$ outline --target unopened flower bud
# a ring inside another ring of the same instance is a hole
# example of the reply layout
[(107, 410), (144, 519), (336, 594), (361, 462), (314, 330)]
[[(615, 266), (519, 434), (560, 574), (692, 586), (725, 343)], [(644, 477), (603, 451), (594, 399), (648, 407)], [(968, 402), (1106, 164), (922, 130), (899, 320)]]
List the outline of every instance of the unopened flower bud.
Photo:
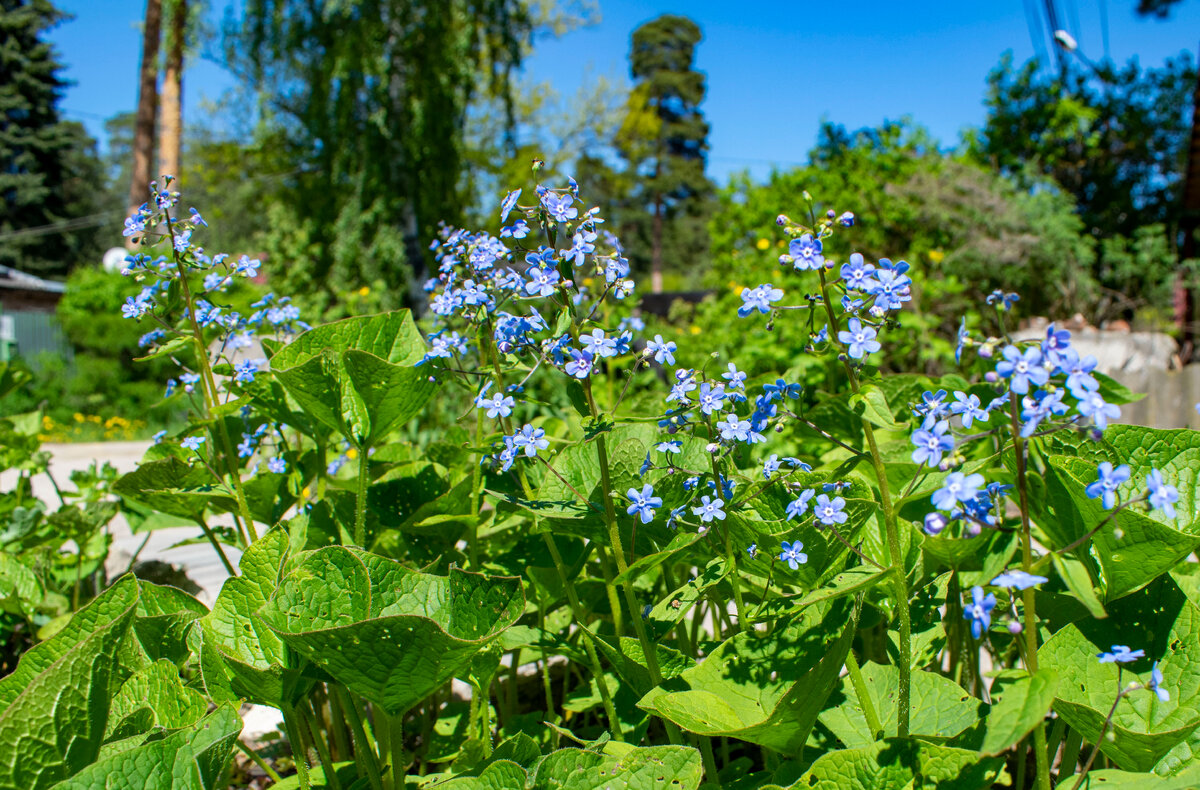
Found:
[(1017, 635), (1023, 631), (1023, 627), (1021, 623), (1017, 620), (1013, 620), (1008, 623), (1007, 627), (1010, 634)]

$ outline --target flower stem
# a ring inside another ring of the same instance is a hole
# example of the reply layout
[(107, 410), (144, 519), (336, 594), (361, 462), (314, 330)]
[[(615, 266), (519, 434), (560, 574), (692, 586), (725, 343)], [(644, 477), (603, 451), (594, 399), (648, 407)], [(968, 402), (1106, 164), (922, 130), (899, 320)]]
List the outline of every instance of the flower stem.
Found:
[(367, 504), (367, 491), (369, 484), (369, 454), (366, 447), (358, 448), (358, 473), (354, 538), (355, 545), (365, 549), (365, 520)]
[(865, 718), (874, 739), (881, 739), (884, 735), (883, 728), (873, 704), (859, 665), (851, 649), (847, 654), (845, 661), (845, 665), (847, 669)]

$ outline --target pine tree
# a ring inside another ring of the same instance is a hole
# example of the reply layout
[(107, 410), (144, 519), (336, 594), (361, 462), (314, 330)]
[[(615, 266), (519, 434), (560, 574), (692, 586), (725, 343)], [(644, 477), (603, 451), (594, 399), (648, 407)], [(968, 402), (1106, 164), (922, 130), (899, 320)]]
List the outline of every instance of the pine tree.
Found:
[(703, 266), (707, 258), (707, 224), (714, 188), (705, 174), (709, 127), (699, 106), (706, 95), (706, 75), (693, 69), (695, 48), (703, 36), (699, 27), (687, 17), (663, 15), (640, 26), (632, 35), (631, 72), (636, 83), (630, 97), (626, 120), (617, 136), (617, 148), (626, 161), (633, 185), (631, 211), (626, 217), (633, 237), (628, 238), (631, 262), (636, 269), (650, 268), (653, 292), (661, 292), (663, 269), (683, 272)]
[(58, 73), (63, 69), (44, 34), (67, 17), (47, 0), (0, 0), (0, 263), (43, 276), (61, 276), (83, 260), (97, 259), (100, 251), (94, 218), (79, 222), (96, 213), (102, 184), (86, 182), (101, 178), (94, 143), (78, 123), (61, 120), (57, 106), (67, 85)]

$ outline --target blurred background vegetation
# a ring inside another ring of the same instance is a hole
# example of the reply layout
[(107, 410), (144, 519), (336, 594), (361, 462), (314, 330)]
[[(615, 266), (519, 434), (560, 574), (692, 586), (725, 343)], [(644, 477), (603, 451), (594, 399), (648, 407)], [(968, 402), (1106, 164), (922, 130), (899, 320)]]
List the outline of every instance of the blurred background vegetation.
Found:
[[(1194, 285), (1196, 212), (1185, 200), (1197, 81), (1196, 60), (1186, 51), (1156, 67), (1091, 61), (1061, 45), (1053, 68), (1004, 56), (987, 78), (986, 121), (954, 141), (935, 140), (914, 117), (856, 130), (827, 121), (803, 166), (775, 170), (763, 181), (742, 173), (716, 184), (706, 173), (710, 126), (703, 112), (707, 77), (694, 66), (704, 31), (694, 19), (664, 14), (630, 31), (629, 80), (596, 79), (570, 98), (522, 73), (536, 41), (594, 23), (599, 9), (593, 3), (538, 0), (361, 0), (345, 3), (245, 0), (215, 28), (208, 5), (197, 0), (148, 0), (139, 110), (108, 119), (103, 153), (80, 124), (62, 119), (62, 62), (45, 37), (63, 17), (50, 0), (2, 0), (0, 7), (0, 107), (17, 108), (0, 132), (0, 264), (67, 285), (56, 316), (75, 354), (26, 359), (39, 374), (6, 408), (25, 411), (42, 404), (55, 426), (135, 415), (149, 433), (179, 417), (183, 404), (161, 401), (170, 363), (136, 363), (138, 337), (149, 328), (120, 319), (119, 306), (137, 286), (98, 267), (99, 256), (116, 242), (122, 213), (139, 202), (149, 173), (174, 172), (210, 224), (207, 249), (262, 257), (267, 280), (230, 299), (248, 302), (267, 290), (292, 295), (311, 321), (421, 304), (430, 241), (440, 222), (493, 228), (498, 197), (509, 187), (533, 185), (529, 162), (541, 159), (555, 184), (574, 174), (589, 205), (598, 205), (623, 243), (643, 291), (668, 292), (645, 317), (651, 331), (682, 338), (704, 333), (708, 349), (739, 349), (739, 364), (792, 368), (808, 338), (729, 328), (741, 286), (772, 280), (783, 244), (774, 221), (779, 212), (802, 212), (804, 190), (821, 200), (817, 209), (855, 212), (854, 250), (912, 262), (916, 294), (889, 366), (936, 374), (948, 364), (959, 317), (997, 287), (1022, 293), (1022, 313), (1177, 332), (1173, 303), (1178, 288)], [(237, 75), (238, 90), (183, 117), (178, 92), (185, 66), (201, 50)], [(1166, 16), (1172, 2), (1143, 0), (1136, 13)], [(849, 248), (826, 251), (842, 261)]]

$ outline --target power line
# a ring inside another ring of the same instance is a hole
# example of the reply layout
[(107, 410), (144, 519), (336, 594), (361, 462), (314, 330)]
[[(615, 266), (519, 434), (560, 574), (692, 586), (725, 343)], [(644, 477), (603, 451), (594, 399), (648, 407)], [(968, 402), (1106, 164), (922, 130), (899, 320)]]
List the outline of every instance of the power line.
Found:
[(57, 234), (92, 227), (97, 227), (108, 223), (114, 215), (120, 213), (114, 209), (106, 212), (60, 221), (45, 225), (21, 229), (0, 234), (0, 243), (19, 238), (26, 238)]

